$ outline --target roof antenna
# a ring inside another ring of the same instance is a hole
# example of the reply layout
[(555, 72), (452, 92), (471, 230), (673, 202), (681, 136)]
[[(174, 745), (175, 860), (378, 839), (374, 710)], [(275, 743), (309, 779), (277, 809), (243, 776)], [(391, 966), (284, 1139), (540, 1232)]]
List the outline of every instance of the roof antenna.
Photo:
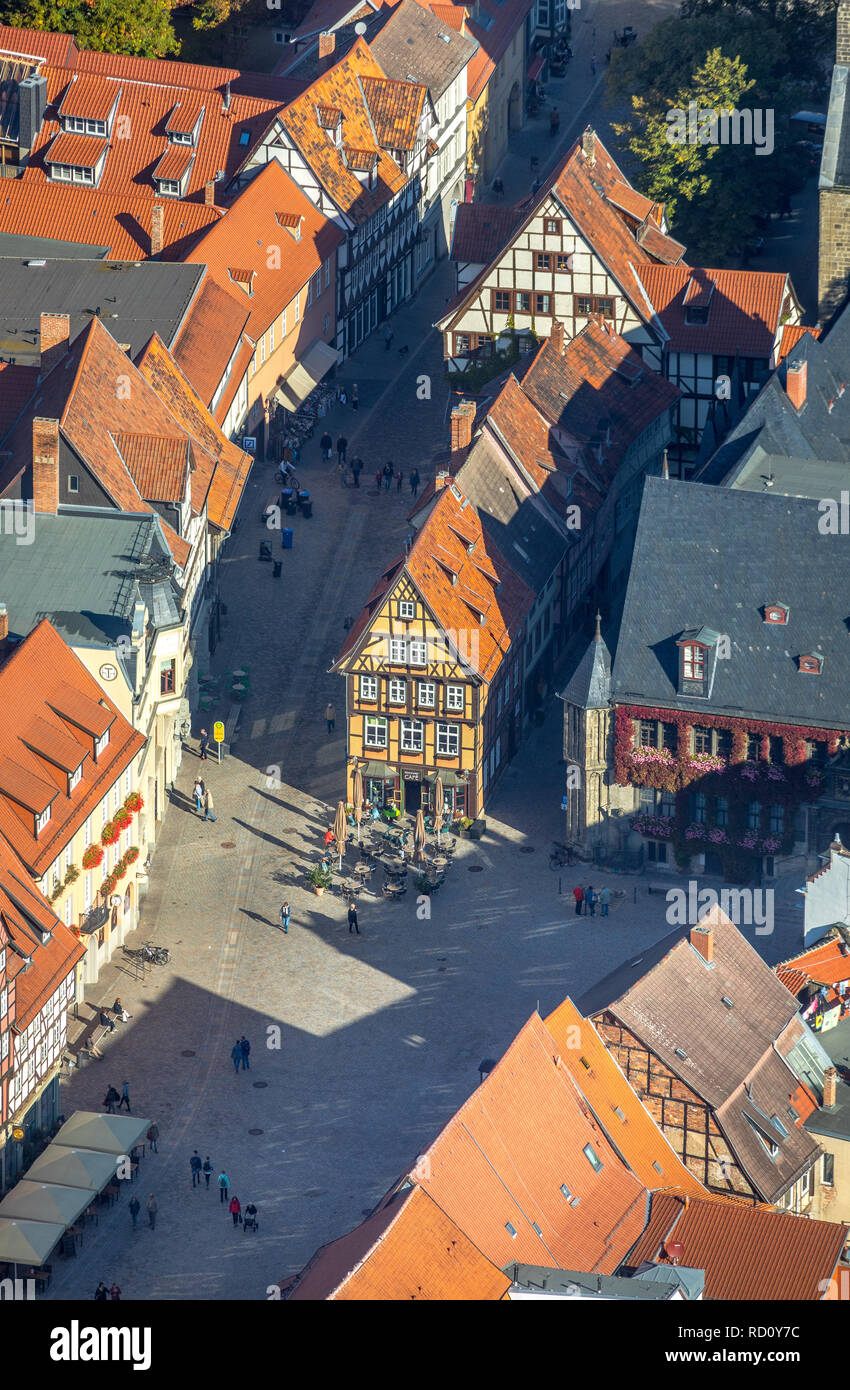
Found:
[(594, 639), (597, 643), (602, 641), (601, 628), (601, 614), (598, 609), (596, 616), (596, 626)]
[(669, 480), (668, 454), (666, 447), (663, 452), (662, 469), (661, 477), (665, 480)]

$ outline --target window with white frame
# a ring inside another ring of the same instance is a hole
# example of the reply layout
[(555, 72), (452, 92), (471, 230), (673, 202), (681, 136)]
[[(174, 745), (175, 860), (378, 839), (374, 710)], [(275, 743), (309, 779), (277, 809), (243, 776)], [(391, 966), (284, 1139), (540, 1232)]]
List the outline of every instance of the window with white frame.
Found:
[(399, 601), (399, 615), (401, 619), (408, 620), (415, 618), (416, 608), (414, 602), (408, 601)]
[(424, 724), (417, 720), (404, 719), (400, 720), (401, 728), (401, 751), (406, 752), (422, 752), (424, 745)]
[(281, 316), (281, 339), (285, 338), (287, 331), (287, 310), (283, 309)]
[(390, 703), (399, 704), (405, 703), (407, 695), (407, 683), (403, 680), (395, 679), (389, 681), (389, 699)]
[(360, 676), (360, 699), (372, 701), (377, 699), (378, 689), (378, 682), (376, 677), (370, 676)]
[(131, 768), (129, 767), (125, 770), (124, 779), (124, 790), (125, 796), (129, 795), (131, 791)]
[(295, 296), (294, 303), (294, 322), (296, 323), (300, 321), (301, 307), (301, 299), (300, 292)]
[(457, 756), (460, 748), (460, 731), (458, 726), (454, 724), (442, 724), (438, 723), (436, 727), (437, 739), (437, 755), (442, 756)]
[(464, 687), (461, 685), (447, 685), (446, 690), (446, 709), (456, 711), (463, 711), (464, 707)]
[(330, 283), (330, 277), (331, 265), (330, 258), (327, 258), (324, 262), (323, 268), (324, 272), (324, 286), (326, 290)]
[(272, 322), (268, 330), (269, 336), (269, 352), (272, 353), (275, 347), (275, 322)]
[(70, 841), (66, 846), (64, 853), (64, 870), (66, 875), (72, 864), (72, 841)]
[(53, 863), (48, 873), (47, 878), (51, 891), (61, 882), (61, 866), (60, 857), (57, 857)]
[(119, 781), (116, 781), (112, 789), (112, 809), (114, 814), (118, 810), (120, 797), (120, 786)]
[(0, 1018), (4, 1017), (8, 1010), (8, 986), (3, 986), (0, 990)]
[(102, 826), (107, 824), (109, 817), (109, 797), (107, 793), (101, 804), (101, 822)]
[(84, 823), (83, 830), (83, 847), (86, 848), (91, 844), (92, 828), (92, 818), (90, 815)]
[(386, 718), (374, 716), (365, 716), (365, 731), (364, 738), (365, 746), (375, 748), (387, 748), (387, 736), (388, 722)]
[(260, 360), (261, 364), (265, 362), (266, 358), (266, 337), (264, 334), (260, 340)]
[(82, 763), (75, 771), (69, 774), (68, 781), (68, 790), (69, 796), (74, 790), (81, 780), (82, 776)]
[(424, 666), (427, 662), (427, 644), (425, 641), (413, 640), (409, 643), (408, 661), (410, 665), (419, 666)]
[(45, 810), (36, 816), (35, 829), (36, 836), (46, 827), (51, 817), (51, 806), (47, 806)]
[(6, 948), (0, 948), (0, 973), (6, 968)]
[(9, 1032), (4, 1030), (0, 1035), (0, 1062), (4, 1062), (8, 1056), (9, 1050)]
[(67, 927), (70, 927), (72, 923), (73, 907), (73, 899), (71, 893), (66, 896), (64, 911), (64, 922)]
[(90, 910), (92, 902), (92, 874), (89, 870), (84, 876), (84, 909), (87, 913)]
[(390, 661), (396, 663), (402, 663), (406, 661), (407, 655), (407, 647), (405, 639), (395, 638), (390, 638)]
[(432, 708), (435, 704), (435, 684), (432, 682), (418, 682), (418, 704), (427, 708)]

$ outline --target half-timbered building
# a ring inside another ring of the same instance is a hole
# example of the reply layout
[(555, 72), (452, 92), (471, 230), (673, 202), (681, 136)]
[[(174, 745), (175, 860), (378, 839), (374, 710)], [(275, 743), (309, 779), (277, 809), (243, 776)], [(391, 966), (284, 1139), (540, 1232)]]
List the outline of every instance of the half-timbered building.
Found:
[(379, 579), (332, 669), (346, 677), (348, 741), (347, 795), (350, 801), (355, 764), (364, 776), (367, 799), (378, 807), (396, 806), (402, 812), (432, 809), (435, 778), (442, 778), (446, 817), (479, 817), (491, 787), (514, 751), (519, 735), (524, 621), (535, 599), (531, 589), (510, 566), (484, 530), (475, 509), (454, 483), (446, 482), (427, 521), (413, 540), (409, 553), (390, 566)]
[(15, 1181), (24, 1164), (26, 1147), (36, 1131), (47, 1131), (59, 1113), (59, 1071), (67, 1037), (67, 1011), (76, 998), (76, 968), (85, 951), (84, 945), (64, 926), (9, 843), (0, 834), (0, 1194)]

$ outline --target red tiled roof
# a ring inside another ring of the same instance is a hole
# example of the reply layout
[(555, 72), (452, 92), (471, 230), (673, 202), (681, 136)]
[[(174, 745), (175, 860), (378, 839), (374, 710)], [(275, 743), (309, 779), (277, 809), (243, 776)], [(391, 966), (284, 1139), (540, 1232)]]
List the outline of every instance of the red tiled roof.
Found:
[(152, 177), (157, 180), (170, 180), (179, 182), (183, 177), (195, 158), (195, 151), (188, 146), (177, 144), (171, 144), (158, 160), (154, 167)]
[[(32, 183), (25, 179), (5, 179), (0, 190), (0, 233), (50, 238), (105, 247), (111, 259), (135, 261), (148, 258), (151, 253), (151, 199), (128, 193), (109, 194), (93, 189), (42, 180)], [(180, 260), (204, 229), (220, 220), (222, 212), (214, 206), (163, 198), (163, 259)]]
[[(11, 844), (32, 874), (40, 877), (147, 741), (135, 731), (46, 618), (17, 646), (0, 670), (0, 707), (5, 711), (0, 726), (0, 833)], [(68, 707), (62, 693), (68, 687), (111, 718), (109, 742), (95, 765), (90, 739), (56, 710)], [(62, 742), (71, 739), (78, 743), (81, 761), (86, 753), (81, 782), (68, 796), (67, 780), (50, 759), (33, 750), (42, 746), (44, 725)], [(14, 800), (15, 794), (30, 802), (33, 789), (50, 790), (51, 817), (37, 839), (31, 814)], [(37, 718), (40, 726), (33, 736), (32, 724)]]
[[(15, 962), (22, 963), (16, 953), (7, 954), (7, 975), (16, 978), (15, 1026), (22, 1030), (26, 1028), (83, 956), (86, 948), (63, 924), (35, 884), (22, 860), (8, 843), (0, 835), (0, 945), (8, 938), (33, 959), (29, 969), (14, 969)], [(46, 941), (40, 942), (33, 926), (49, 934)]]
[(510, 0), (509, 4), (501, 0), (479, 0), (478, 9), (492, 20), (486, 29), (473, 18), (475, 6), (463, 3), (441, 3), (425, 4), (439, 20), (457, 30), (461, 30), (479, 42), (479, 48), (468, 64), (468, 90), (471, 100), (477, 101), (517, 33), (521, 33), (534, 0)]
[(596, 1120), (637, 1177), (650, 1191), (673, 1189), (695, 1196), (707, 1195), (705, 1188), (684, 1165), (645, 1108), (591, 1022), (584, 1019), (569, 998), (544, 1020), (555, 1042), (560, 1066), (570, 1073), (577, 1088), (590, 1106)]
[[(218, 285), (226, 288), (237, 275), (253, 279), (253, 294), (249, 300), (237, 299), (241, 310), (247, 310), (247, 332), (256, 342), (343, 241), (343, 233), (313, 205), (275, 159), (270, 161), (233, 203), (223, 221), (203, 236), (185, 260), (206, 266)], [(302, 227), (299, 241), (280, 226), (279, 217), (287, 213)], [(195, 357), (208, 351), (199, 337)], [(229, 291), (230, 300), (244, 292), (233, 286)]]
[(774, 972), (790, 992), (796, 996), (807, 983), (822, 985), (834, 985), (850, 978), (850, 954), (846, 953), (842, 940), (838, 936), (819, 943), (810, 949), (774, 967)]
[(559, 515), (564, 515), (568, 497), (567, 480), (570, 484), (569, 501), (581, 506), (587, 519), (602, 503), (603, 493), (599, 487), (589, 485), (575, 465), (561, 450), (551, 434), (549, 423), (542, 417), (521, 385), (511, 375), (488, 413), (487, 423), (527, 472), (533, 484)]
[(682, 1244), (681, 1266), (706, 1271), (705, 1300), (820, 1301), (840, 1259), (847, 1232), (846, 1225), (750, 1207), (723, 1198), (685, 1199), (657, 1192), (651, 1199), (651, 1213), (647, 1228), (628, 1257), (629, 1266), (667, 1262), (662, 1248), (668, 1240)]
[(501, 1299), (512, 1281), (485, 1257), (421, 1187), (415, 1187), (400, 1194), (347, 1235), (321, 1248), (298, 1277), (288, 1300), (383, 1301), (489, 1301)]
[[(653, 307), (669, 337), (669, 350), (730, 355), (738, 354), (763, 358), (771, 357), (788, 288), (788, 274), (743, 270), (708, 269), (697, 272), (686, 266), (644, 265), (638, 267), (639, 278)], [(709, 276), (714, 285), (709, 307), (708, 322), (704, 325), (690, 325), (685, 322), (684, 298), (696, 273), (700, 281)]]
[(424, 103), (427, 93), (423, 85), (411, 82), (364, 76), (360, 79), (377, 141), (382, 148), (393, 150), (413, 150)]
[(98, 161), (107, 148), (107, 140), (63, 131), (56, 135), (44, 153), (44, 163), (71, 165), (90, 169), (94, 169)]
[(60, 107), (62, 117), (75, 117), (106, 121), (119, 94), (120, 88), (105, 85), (101, 80), (92, 76), (86, 76), (71, 82), (61, 100)]
[(523, 221), (528, 211), (528, 199), (515, 205), (509, 206), (478, 203), (461, 203), (457, 206), (451, 249), (451, 259), (461, 262), (489, 265), (510, 241), (514, 232)]
[(115, 434), (113, 440), (141, 495), (147, 501), (181, 502), (186, 492), (186, 478), (188, 467), (188, 439), (155, 436), (147, 434)]
[[(620, 1160), (559, 1060), (554, 1039), (536, 1014), (526, 1024), (495, 1067), (419, 1159), (406, 1179), (421, 1186), (488, 1259), (501, 1269), (513, 1261), (603, 1273), (613, 1273), (644, 1229), (647, 1189)], [(601, 1166), (595, 1168), (585, 1150), (589, 1146)]]
[[(200, 291), (194, 301), (171, 350), (174, 357), (205, 404), (209, 405), (224, 375), (234, 350), (241, 340), (250, 316), (250, 309), (244, 303), (240, 303), (208, 273), (204, 276)], [(231, 382), (236, 390), (240, 385), (247, 361), (240, 373), (238, 359), (231, 370)], [(247, 357), (254, 355), (252, 346)]]
[(777, 366), (792, 351), (804, 334), (809, 333), (816, 339), (820, 337), (821, 330), (819, 326), (801, 325), (785, 325), (782, 330), (782, 335), (776, 355)]

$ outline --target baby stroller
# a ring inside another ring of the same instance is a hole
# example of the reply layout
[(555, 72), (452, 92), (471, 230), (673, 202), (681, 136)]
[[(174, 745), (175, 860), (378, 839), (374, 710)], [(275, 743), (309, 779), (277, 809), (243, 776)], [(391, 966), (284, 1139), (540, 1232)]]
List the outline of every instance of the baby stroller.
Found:
[(243, 1214), (243, 1229), (245, 1233), (250, 1229), (257, 1233), (258, 1231), (258, 1216), (256, 1213), (252, 1214), (245, 1212)]

